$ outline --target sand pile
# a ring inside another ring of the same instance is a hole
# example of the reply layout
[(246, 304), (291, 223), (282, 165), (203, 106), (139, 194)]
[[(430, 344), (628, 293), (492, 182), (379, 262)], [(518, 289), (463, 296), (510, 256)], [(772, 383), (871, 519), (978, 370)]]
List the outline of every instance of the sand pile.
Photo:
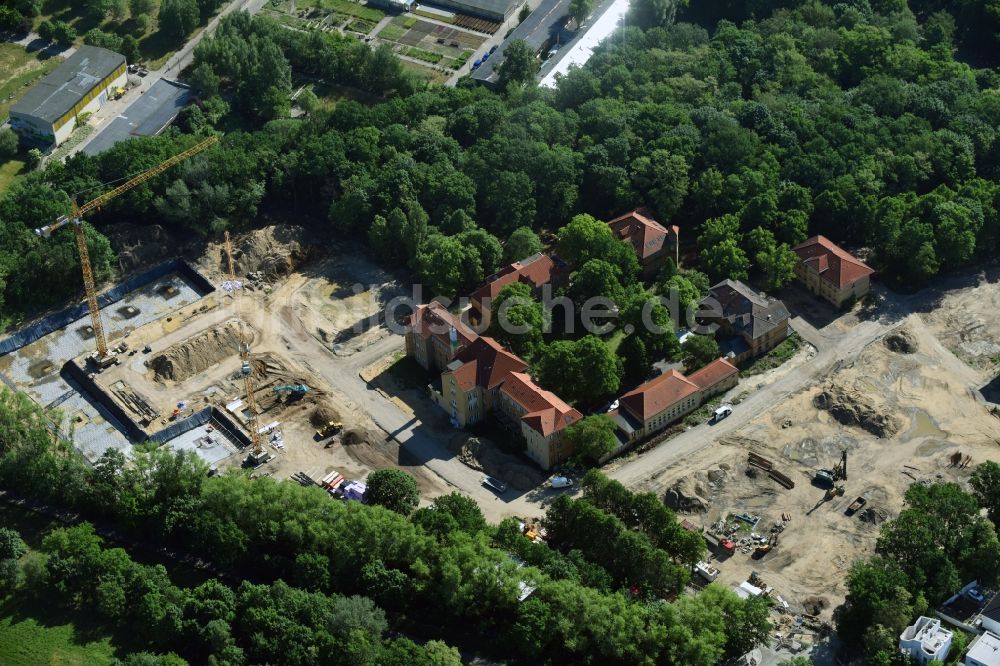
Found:
[(484, 472), (489, 475), (500, 479), (516, 489), (526, 490), (539, 486), (544, 480), (544, 475), (536, 468), (523, 462), (517, 457), (503, 452), (491, 441), (485, 438), (469, 437), (464, 440), (458, 439), (459, 446), (456, 452), (460, 461), (473, 469)]
[[(667, 490), (664, 499), (667, 506), (676, 511), (691, 513), (694, 512), (703, 513), (708, 510), (709, 502), (706, 498), (707, 494), (707, 489), (693, 478), (689, 476), (680, 480)], [(720, 480), (724, 477), (724, 473)]]
[(168, 348), (163, 352), (146, 361), (146, 365), (154, 371), (156, 380), (182, 381), (226, 359), (237, 359), (239, 344), (239, 325), (234, 319), (223, 325), (206, 331)]
[(891, 351), (906, 354), (911, 354), (917, 351), (918, 347), (915, 337), (908, 329), (900, 329), (886, 336), (884, 339), (885, 344)]
[[(272, 279), (289, 274), (307, 258), (304, 228), (287, 225), (275, 225), (252, 231), (234, 242), (234, 260), (237, 276), (245, 277), (251, 274), (262, 274), (263, 279)], [(228, 270), (224, 251), (222, 251), (222, 267), (223, 272)]]
[(901, 424), (898, 418), (886, 408), (873, 405), (859, 391), (842, 387), (831, 386), (817, 394), (813, 399), (813, 403), (816, 408), (828, 411), (840, 424), (859, 427), (880, 438), (892, 437), (900, 430)]
[(340, 415), (329, 403), (323, 403), (316, 406), (310, 415), (310, 422), (314, 427), (318, 428), (332, 421), (340, 421)]

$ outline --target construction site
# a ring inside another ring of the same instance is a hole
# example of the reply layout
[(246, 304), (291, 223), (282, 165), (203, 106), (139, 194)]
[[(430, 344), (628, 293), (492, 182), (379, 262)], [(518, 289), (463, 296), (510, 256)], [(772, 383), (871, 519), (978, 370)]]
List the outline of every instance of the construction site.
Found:
[(398, 446), (328, 378), (342, 376), (346, 370), (338, 360), (385, 339), (390, 333), (378, 324), (386, 301), (400, 294), (396, 280), (350, 251), (342, 257), (319, 257), (303, 229), (276, 225), (204, 247), (187, 259), (173, 259), (134, 274), (98, 294), (79, 222), (89, 211), (214, 142), (212, 138), (36, 231), (45, 238), (55, 233), (77, 233), (87, 302), (45, 317), (0, 342), (0, 378), (10, 388), (26, 392), (37, 404), (55, 410), (62, 420), (56, 425), (91, 464), (113, 448), (132, 458), (136, 444), (150, 442), (196, 453), (216, 472), (232, 467), (250, 468), (253, 474), (314, 483), (363, 479), (374, 469), (397, 466), (415, 475), (426, 498), (447, 492), (447, 484), (421, 465), (402, 460)]
[(832, 610), (844, 601), (846, 573), (855, 559), (873, 554), (880, 525), (904, 509), (904, 493), (911, 484), (943, 481), (966, 482), (976, 463), (997, 458), (998, 434), (996, 408), (976, 390), (989, 374), (965, 364), (940, 342), (921, 314), (910, 314), (861, 351), (854, 362), (836, 365), (818, 382), (798, 391), (701, 452), (660, 472), (645, 487), (658, 493), (713, 545), (713, 564), (719, 581), (735, 587), (752, 578), (767, 586), (791, 612), (819, 624), (832, 622)]

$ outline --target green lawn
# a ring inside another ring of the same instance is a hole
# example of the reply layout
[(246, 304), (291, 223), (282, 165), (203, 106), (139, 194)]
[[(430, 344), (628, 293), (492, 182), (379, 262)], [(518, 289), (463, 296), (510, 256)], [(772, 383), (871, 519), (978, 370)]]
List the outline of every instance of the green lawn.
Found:
[(115, 652), (109, 636), (92, 635), (88, 632), (80, 633), (73, 622), (47, 617), (39, 606), (28, 606), (12, 601), (7, 601), (0, 608), (0, 664), (7, 666), (79, 665), (86, 666), (112, 663)]
[(367, 6), (348, 0), (324, 0), (321, 5), (324, 8), (330, 9), (334, 11), (377, 23), (385, 16), (384, 12), (376, 8)]
[(377, 33), (376, 37), (389, 41), (397, 41), (403, 37), (409, 29), (398, 24), (394, 21), (385, 26)]
[(0, 194), (6, 191), (15, 182), (25, 169), (26, 165), (24, 161), (15, 158), (4, 162), (0, 162)]
[(6, 119), (10, 107), (19, 100), (36, 81), (56, 67), (63, 60), (59, 58), (38, 59), (37, 54), (29, 53), (24, 47), (7, 43), (0, 43), (0, 120)]
[(408, 61), (400, 60), (402, 67), (408, 69), (417, 73), (426, 80), (430, 82), (442, 84), (448, 80), (448, 75), (437, 71), (432, 68)]
[(441, 54), (414, 47), (407, 48), (406, 54), (414, 58), (427, 62), (435, 64), (440, 62), (443, 57)]

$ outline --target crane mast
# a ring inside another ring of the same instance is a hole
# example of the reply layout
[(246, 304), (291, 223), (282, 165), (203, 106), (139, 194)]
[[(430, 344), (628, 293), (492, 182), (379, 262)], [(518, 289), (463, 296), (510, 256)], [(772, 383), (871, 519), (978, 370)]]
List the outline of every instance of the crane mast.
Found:
[(81, 266), (85, 291), (97, 348), (95, 358), (98, 364), (103, 367), (113, 360), (109, 355), (107, 341), (101, 319), (99, 303), (82, 220), (84, 216), (97, 209), (116, 197), (153, 178), (180, 162), (206, 149), (218, 141), (217, 136), (211, 136), (188, 149), (141, 173), (111, 190), (80, 206), (74, 200), (71, 214), (59, 217), (55, 222), (34, 230), (36, 235), (47, 239), (56, 231), (72, 223)]
[(227, 253), (229, 279), (224, 289), (234, 294), (237, 312), (239, 337), (239, 354), (248, 410), (248, 425), (252, 446), (251, 455), (258, 456), (263, 452), (257, 418), (257, 408), (254, 393), (254, 387), (250, 357), (250, 340), (243, 321), (242, 304), (242, 284), (236, 279), (231, 239), (228, 230), (224, 232), (226, 255)]

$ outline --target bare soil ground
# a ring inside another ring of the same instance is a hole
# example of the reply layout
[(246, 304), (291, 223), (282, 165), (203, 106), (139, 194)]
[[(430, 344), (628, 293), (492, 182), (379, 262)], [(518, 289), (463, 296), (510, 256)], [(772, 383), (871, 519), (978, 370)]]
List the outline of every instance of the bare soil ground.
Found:
[(993, 369), (1000, 363), (1000, 328), (997, 324), (997, 314), (1000, 310), (1000, 270), (993, 268), (974, 276), (973, 286), (949, 290), (941, 297), (932, 310), (922, 315), (921, 319), (944, 345), (963, 361), (978, 369)]
[[(287, 336), (288, 316), (307, 321), (315, 338), (329, 344), (330, 356), (335, 358), (333, 332), (349, 328), (358, 319), (377, 314), (385, 300), (401, 292), (391, 276), (369, 263), (359, 253), (308, 263), (317, 253), (301, 228), (278, 225), (233, 238), (236, 277), (244, 284), (238, 299), (221, 290), (165, 318), (130, 332), (126, 339), (131, 353), (123, 357), (122, 363), (97, 375), (97, 381), (138, 420), (147, 417), (152, 431), (167, 424), (176, 406), (184, 404), (178, 416), (183, 418), (211, 404), (221, 409), (236, 399), (247, 400), (240, 371), (238, 318), (244, 318), (243, 330), (251, 344), (258, 426), (279, 422), (279, 428), (263, 437), (276, 458), (254, 473), (284, 480), (301, 471), (318, 480), (334, 469), (348, 478), (364, 479), (370, 471), (390, 467), (401, 468), (415, 476), (425, 499), (449, 492), (447, 484), (421, 464), (412, 459), (344, 395), (327, 384)], [(223, 243), (210, 244), (195, 265), (210, 279), (221, 284), (229, 275)], [(344, 432), (331, 439), (316, 441), (316, 428), (332, 419), (344, 423)], [(359, 349), (378, 339), (378, 335), (351, 336), (351, 344)], [(237, 454), (219, 464), (221, 468), (239, 466), (246, 453)], [(302, 396), (275, 387), (302, 384), (310, 389)], [(232, 416), (245, 425), (247, 417), (240, 407)]]
[[(785, 513), (790, 516), (774, 549), (759, 559), (740, 551), (719, 564), (722, 582), (739, 583), (755, 570), (799, 613), (809, 604), (827, 621), (845, 594), (844, 575), (851, 562), (872, 552), (881, 520), (894, 517), (903, 507), (903, 493), (912, 482), (942, 479), (965, 482), (974, 464), (986, 459), (1000, 460), (1000, 425), (975, 392), (983, 374), (957, 360), (913, 314), (899, 329), (913, 344), (912, 352), (894, 351), (884, 338), (869, 344), (854, 364), (833, 369), (822, 385), (799, 391), (714, 447), (665, 471), (650, 484), (650, 489), (666, 495), (688, 518), (708, 529), (730, 514), (747, 513), (761, 517), (754, 533), (766, 536)], [(817, 468), (831, 468), (839, 461), (842, 450), (848, 450), (848, 475), (843, 496), (822, 503), (825, 491), (811, 482)], [(864, 419), (839, 418), (829, 409), (817, 407), (816, 397), (825, 391), (833, 393), (848, 413), (865, 415), (870, 412), (899, 426), (881, 431)], [(787, 490), (761, 470), (747, 470), (750, 451), (765, 457), (795, 482), (795, 489)], [(864, 496), (873, 512), (844, 513), (857, 496)], [(950, 457), (958, 451), (972, 457), (972, 465), (964, 469), (953, 465)]]

